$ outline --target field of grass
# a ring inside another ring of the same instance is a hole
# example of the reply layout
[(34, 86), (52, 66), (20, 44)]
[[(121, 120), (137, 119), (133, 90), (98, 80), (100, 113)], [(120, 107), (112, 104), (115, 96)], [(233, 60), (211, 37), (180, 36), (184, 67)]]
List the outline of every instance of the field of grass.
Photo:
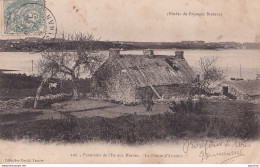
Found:
[(26, 139), (34, 141), (49, 142), (78, 143), (94, 141), (117, 142), (131, 144), (141, 144), (149, 142), (164, 141), (171, 141), (175, 139), (211, 137), (216, 138), (231, 138), (254, 139), (259, 138), (260, 131), (259, 114), (259, 105), (246, 102), (234, 101), (217, 101), (213, 102), (208, 102), (202, 112), (198, 113), (194, 112), (191, 113), (187, 112), (170, 112), (154, 111), (153, 115), (126, 114), (116, 117), (102, 117), (98, 116), (86, 117), (64, 117), (60, 119), (53, 119), (41, 120), (27, 121), (25, 120), (43, 113), (34, 113), (34, 114), (26, 112), (22, 113), (15, 117), (9, 114), (0, 114), (0, 120), (12, 119), (13, 122), (6, 124), (1, 124), (0, 129), (0, 139), (9, 140), (17, 140)]

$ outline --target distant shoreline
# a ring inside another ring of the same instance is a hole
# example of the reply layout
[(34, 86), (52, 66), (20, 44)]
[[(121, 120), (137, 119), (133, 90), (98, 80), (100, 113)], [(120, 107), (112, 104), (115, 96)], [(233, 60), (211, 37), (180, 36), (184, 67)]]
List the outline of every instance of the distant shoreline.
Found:
[[(177, 49), (198, 50), (218, 50), (241, 49), (260, 49), (260, 43), (249, 43), (227, 42), (215, 42), (193, 41), (169, 42), (139, 42), (117, 41), (94, 41), (91, 43), (93, 46), (93, 50), (107, 50), (110, 48), (119, 48), (123, 50), (127, 50), (150, 49)], [(60, 51), (59, 44), (59, 38), (54, 41), (44, 41), (43, 43), (39, 44), (36, 39), (17, 39), (15, 40), (0, 40), (0, 52), (37, 52), (43, 48), (47, 48), (44, 50), (51, 51)], [(75, 50), (70, 46), (76, 46), (72, 44), (77, 41), (66, 41), (65, 47), (69, 50)], [(90, 42), (85, 42), (87, 46)]]

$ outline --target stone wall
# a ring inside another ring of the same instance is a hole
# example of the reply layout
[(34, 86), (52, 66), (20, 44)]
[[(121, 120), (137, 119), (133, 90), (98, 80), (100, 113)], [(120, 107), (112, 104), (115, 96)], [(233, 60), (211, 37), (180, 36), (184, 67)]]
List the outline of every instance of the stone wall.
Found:
[(0, 111), (2, 110), (11, 109), (15, 108), (18, 109), (22, 108), (23, 102), (23, 100), (19, 100), (11, 99), (12, 100), (2, 101), (1, 99), (0, 104)]

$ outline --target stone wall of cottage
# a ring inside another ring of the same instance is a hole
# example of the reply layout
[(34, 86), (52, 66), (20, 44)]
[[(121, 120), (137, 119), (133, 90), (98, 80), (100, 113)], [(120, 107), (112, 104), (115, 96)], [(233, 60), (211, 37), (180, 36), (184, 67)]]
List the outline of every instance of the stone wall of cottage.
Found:
[(135, 102), (135, 86), (131, 81), (128, 75), (126, 70), (124, 70), (116, 60), (113, 60), (113, 62), (109, 62), (110, 66), (105, 69), (109, 69), (109, 72), (106, 74), (104, 74), (105, 78), (98, 76), (93, 77), (93, 82), (92, 80), (93, 88), (93, 93), (95, 97), (109, 99), (125, 103), (130, 103)]
[[(168, 85), (154, 86), (154, 88), (159, 95), (164, 99), (168, 99), (174, 97), (186, 97), (189, 91), (189, 89), (187, 85), (183, 84), (184, 85)], [(146, 89), (150, 89), (153, 93), (153, 98), (158, 98), (157, 96), (151, 88), (152, 87), (148, 87), (150, 86), (146, 87), (138, 88), (136, 94), (136, 99), (141, 99), (146, 92), (147, 92)]]
[(113, 75), (107, 82), (107, 85), (109, 85), (106, 90), (108, 97), (111, 99), (125, 103), (125, 104), (135, 102), (135, 86), (132, 84), (130, 79), (126, 73), (122, 70), (120, 70), (117, 74)]

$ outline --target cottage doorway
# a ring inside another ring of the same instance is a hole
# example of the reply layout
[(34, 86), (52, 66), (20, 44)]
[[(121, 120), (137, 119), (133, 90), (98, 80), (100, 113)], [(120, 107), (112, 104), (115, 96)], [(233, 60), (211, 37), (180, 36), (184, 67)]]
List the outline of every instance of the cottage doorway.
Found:
[(228, 86), (223, 86), (222, 89), (223, 95), (228, 95)]

